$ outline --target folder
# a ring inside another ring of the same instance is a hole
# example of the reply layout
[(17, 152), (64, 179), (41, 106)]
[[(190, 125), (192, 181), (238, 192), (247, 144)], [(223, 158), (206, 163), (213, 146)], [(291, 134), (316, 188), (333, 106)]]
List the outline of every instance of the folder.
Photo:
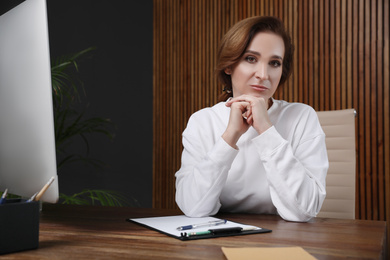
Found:
[[(184, 226), (201, 224), (222, 220), (214, 217), (191, 218), (184, 215), (178, 215), (176, 216), (153, 217), (147, 218), (129, 218), (125, 221), (133, 222), (145, 227), (159, 232), (182, 241), (211, 238), (244, 235), (264, 233), (272, 232), (272, 230), (260, 227), (234, 222), (227, 220), (225, 224), (214, 226), (204, 226), (197, 228), (186, 230), (179, 230), (176, 228)], [(190, 235), (190, 233), (197, 233), (197, 235)]]

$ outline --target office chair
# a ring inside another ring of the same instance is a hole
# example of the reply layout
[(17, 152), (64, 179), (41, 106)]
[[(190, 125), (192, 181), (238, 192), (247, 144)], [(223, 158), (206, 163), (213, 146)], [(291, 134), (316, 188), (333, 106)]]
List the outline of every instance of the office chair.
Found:
[(356, 174), (356, 161), (355, 138), (355, 115), (356, 111), (353, 109), (347, 109), (345, 110), (323, 111), (317, 112), (321, 126), (326, 135), (326, 143), (329, 162), (329, 168), (326, 179), (326, 186), (327, 196), (317, 217), (323, 217), (347, 219), (355, 219), (355, 196)]

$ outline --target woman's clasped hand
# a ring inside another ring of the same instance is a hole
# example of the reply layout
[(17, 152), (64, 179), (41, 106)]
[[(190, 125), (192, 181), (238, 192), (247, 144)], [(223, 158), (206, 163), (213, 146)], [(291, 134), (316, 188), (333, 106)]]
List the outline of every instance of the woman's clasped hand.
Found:
[(225, 106), (231, 109), (228, 125), (223, 137), (227, 143), (234, 147), (240, 136), (246, 132), (251, 125), (256, 130), (260, 134), (262, 133), (272, 126), (272, 124), (268, 116), (268, 102), (264, 98), (260, 97), (255, 97), (248, 95), (243, 95), (238, 97), (229, 99), (226, 103)]

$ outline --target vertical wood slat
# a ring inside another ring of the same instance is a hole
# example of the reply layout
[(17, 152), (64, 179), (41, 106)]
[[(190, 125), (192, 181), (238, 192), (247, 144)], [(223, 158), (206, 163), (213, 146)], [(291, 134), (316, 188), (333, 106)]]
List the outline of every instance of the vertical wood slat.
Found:
[(390, 226), (389, 222), (390, 218), (390, 167), (390, 160), (387, 158), (390, 158), (390, 116), (390, 67), (390, 47), (389, 39), (390, 35), (389, 30), (390, 19), (389, 21), (390, 12), (390, 8), (389, 1), (384, 1), (382, 5), (383, 15), (382, 14), (383, 20), (383, 82), (383, 96), (382, 100), (383, 104), (383, 137), (383, 145), (384, 149), (383, 158), (385, 158), (384, 169), (385, 177), (384, 175), (385, 185), (385, 198), (386, 203), (384, 209), (387, 222), (387, 233), (389, 237), (390, 231)]
[(376, 108), (378, 97), (377, 98), (376, 71), (376, 50), (377, 52), (376, 46), (377, 42), (376, 33), (377, 33), (376, 28), (377, 28), (376, 19), (377, 12), (376, 7), (376, 1), (372, 1), (370, 5), (370, 22), (371, 27), (369, 31), (370, 33), (369, 40), (370, 38), (370, 51), (371, 63), (369, 64), (370, 68), (370, 76), (371, 94), (369, 103), (370, 105), (370, 115), (371, 119), (370, 121), (370, 125), (375, 125), (370, 134), (371, 138), (370, 142), (371, 144), (371, 156), (370, 160), (372, 185), (372, 214), (371, 219), (378, 219), (379, 215), (379, 211), (378, 184), (378, 178), (377, 167), (378, 163), (377, 156), (378, 150), (375, 144), (378, 141), (377, 136), (377, 106)]
[(348, 108), (355, 108), (357, 112), (356, 124), (357, 134), (357, 194), (356, 217), (362, 219), (390, 220), (390, 166), (389, 41), (389, 0), (372, 1), (360, 0), (307, 0), (303, 1), (275, 0), (201, 0), (154, 0), (154, 50), (153, 152), (153, 206), (157, 208), (171, 208), (176, 207), (174, 199), (174, 173), (179, 169), (182, 149), (181, 136), (190, 115), (201, 108), (213, 105), (221, 92), (222, 86), (218, 86), (213, 74), (216, 52), (220, 39), (230, 26), (243, 18), (256, 15), (274, 15), (281, 18), (291, 33), (295, 47), (293, 77), (276, 92), (275, 98), (306, 103), (318, 110), (330, 110)]
[[(357, 34), (359, 35), (358, 46), (358, 57), (357, 62), (359, 66), (358, 71), (358, 81), (357, 83), (358, 87), (357, 91), (358, 95), (357, 110), (359, 112), (358, 119), (358, 123), (357, 127), (358, 129), (358, 133), (364, 133), (364, 120), (365, 116), (364, 109), (364, 90), (365, 92), (364, 83), (364, 23), (364, 0), (359, 0), (359, 7), (358, 16), (359, 24)], [(365, 147), (364, 142), (365, 138), (363, 134), (358, 134), (358, 145), (357, 149), (359, 154), (358, 155), (359, 160), (358, 169), (359, 191), (359, 195), (360, 209), (359, 216), (364, 219), (366, 218), (365, 209), (367, 208), (365, 194), (366, 194), (365, 183), (365, 174), (366, 170), (364, 166), (365, 166)], [(360, 115), (363, 114), (363, 116)]]
[[(372, 178), (370, 178), (371, 174), (370, 161), (371, 146), (370, 139), (371, 134), (370, 121), (370, 96), (371, 88), (365, 87), (364, 90), (364, 97), (365, 111), (364, 109), (365, 117), (365, 124), (363, 128), (367, 134), (365, 141), (365, 164), (366, 174), (365, 178), (366, 188), (366, 198), (367, 208), (371, 209), (371, 210), (365, 212), (368, 219), (371, 219), (372, 214)], [(365, 19), (364, 34), (364, 55), (365, 59), (364, 66), (364, 82), (365, 86), (370, 86), (370, 40), (370, 10), (369, 1), (365, 1), (364, 6), (364, 15)]]
[[(377, 85), (382, 87), (383, 83), (383, 21), (383, 12), (380, 10), (383, 10), (383, 2), (378, 2), (377, 11), (377, 37), (377, 51), (376, 55), (377, 63)], [(385, 185), (384, 187), (385, 180), (385, 176), (381, 174), (378, 174), (378, 202), (379, 216), (385, 216)], [(378, 161), (377, 165), (378, 167), (377, 172), (384, 172), (384, 165), (379, 163), (381, 157), (382, 159), (384, 155), (383, 138), (384, 140), (383, 129), (383, 120), (377, 120), (378, 142)], [(377, 108), (378, 114), (377, 118), (383, 118), (384, 115), (383, 110), (383, 100), (378, 97), (378, 110)], [(378, 86), (378, 91), (377, 96), (382, 98), (383, 94), (383, 89)], [(390, 26), (388, 24), (386, 27)]]

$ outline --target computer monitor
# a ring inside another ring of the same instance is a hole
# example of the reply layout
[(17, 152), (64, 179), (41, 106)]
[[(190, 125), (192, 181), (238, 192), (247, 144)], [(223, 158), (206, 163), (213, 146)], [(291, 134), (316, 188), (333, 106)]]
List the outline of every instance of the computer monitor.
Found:
[(58, 180), (57, 176), (53, 113), (50, 58), (46, 0), (26, 0), (0, 16), (0, 191), (7, 189), (9, 193), (15, 194), (28, 199), (37, 192), (48, 182), (51, 177), (55, 177), (55, 180), (40, 200), (53, 203), (58, 202)]

